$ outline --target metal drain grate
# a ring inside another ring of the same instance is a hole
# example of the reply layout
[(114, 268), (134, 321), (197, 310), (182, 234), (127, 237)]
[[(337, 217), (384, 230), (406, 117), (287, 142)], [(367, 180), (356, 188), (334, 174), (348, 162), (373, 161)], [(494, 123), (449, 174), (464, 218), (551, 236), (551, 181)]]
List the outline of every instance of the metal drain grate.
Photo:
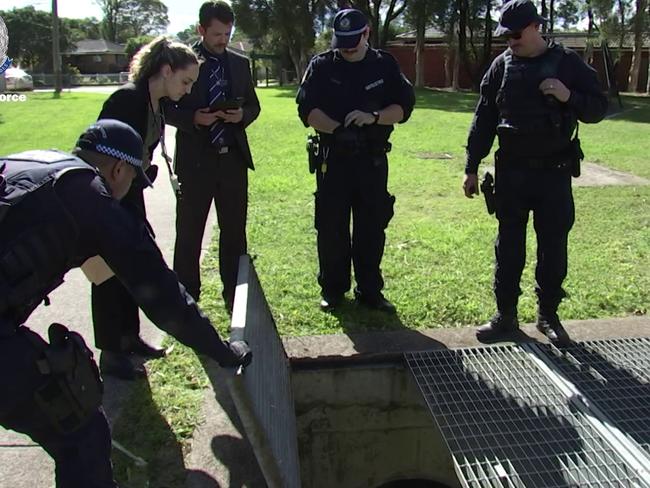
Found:
[(467, 487), (638, 487), (645, 486), (636, 473), (611, 446), (586, 417), (542, 371), (528, 353), (514, 345), (484, 348), (408, 353), (406, 359), (429, 408), (439, 426), (453, 456), (459, 477)]
[(605, 414), (611, 419), (618, 428), (641, 446), (646, 453), (650, 456), (650, 339), (617, 339), (613, 340), (576, 343), (560, 351), (547, 345), (536, 345), (551, 361), (553, 366)]

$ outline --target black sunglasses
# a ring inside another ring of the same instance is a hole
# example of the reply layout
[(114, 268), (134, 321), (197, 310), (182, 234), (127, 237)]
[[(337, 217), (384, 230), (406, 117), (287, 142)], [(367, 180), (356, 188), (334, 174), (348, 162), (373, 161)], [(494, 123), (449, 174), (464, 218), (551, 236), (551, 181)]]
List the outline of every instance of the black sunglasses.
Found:
[(522, 35), (522, 31), (516, 31), (518, 32), (513, 32), (505, 34), (504, 33), (504, 37), (506, 40), (511, 39), (517, 40), (521, 39)]

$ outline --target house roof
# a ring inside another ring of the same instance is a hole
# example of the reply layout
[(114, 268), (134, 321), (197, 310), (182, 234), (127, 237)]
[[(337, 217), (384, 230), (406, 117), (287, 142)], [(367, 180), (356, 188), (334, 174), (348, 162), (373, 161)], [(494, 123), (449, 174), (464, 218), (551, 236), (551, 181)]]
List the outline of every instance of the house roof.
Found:
[(117, 44), (103, 39), (96, 40), (90, 39), (82, 40), (75, 43), (75, 49), (69, 51), (62, 54), (69, 55), (101, 54), (125, 54), (125, 46), (121, 44)]

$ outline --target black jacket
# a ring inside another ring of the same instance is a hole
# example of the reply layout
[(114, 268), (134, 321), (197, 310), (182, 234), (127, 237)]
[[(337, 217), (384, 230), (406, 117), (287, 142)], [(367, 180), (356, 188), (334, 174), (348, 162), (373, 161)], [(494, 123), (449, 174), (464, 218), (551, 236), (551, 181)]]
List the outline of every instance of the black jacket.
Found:
[[(84, 162), (67, 154), (47, 150), (36, 159), (29, 152), (11, 156), (4, 173), (7, 189), (15, 184), (25, 188), (37, 188), (9, 210), (0, 224), (0, 280), (6, 277), (13, 283), (33, 274), (44, 277), (48, 282), (42, 284), (46, 292), (61, 284), (61, 279), (50, 281), (51, 277), (62, 276), (73, 267), (79, 266), (89, 257), (100, 254), (154, 324), (188, 346), (220, 362), (232, 358), (232, 354), (219, 337), (213, 326), (179, 282), (174, 272), (168, 268), (161, 253), (141, 220), (130, 214), (111, 195), (103, 178), (88, 165), (86, 171), (68, 171), (64, 173), (52, 164), (69, 164), (74, 167), (84, 166)], [(18, 246), (29, 236), (32, 231), (45, 235), (36, 247), (23, 245), (21, 249), (32, 249), (28, 254), (21, 254), (22, 262), (12, 259)], [(43, 166), (51, 166), (53, 171), (42, 173)], [(0, 314), (0, 323), (7, 317)], [(41, 184), (44, 178), (48, 184)], [(56, 169), (56, 179), (52, 177)], [(3, 161), (0, 157), (0, 169)]]
[[(150, 109), (150, 97), (148, 81), (145, 80), (137, 84), (131, 83), (125, 84), (116, 91), (106, 100), (97, 119), (105, 119), (107, 118), (116, 119), (128, 124), (136, 130), (144, 140), (146, 136), (148, 121), (148, 116)], [(158, 139), (156, 142), (149, 147), (149, 157), (152, 158), (154, 151), (158, 144)], [(161, 123), (161, 131), (164, 131), (164, 112)], [(162, 103), (159, 110), (163, 110)]]
[[(198, 81), (193, 85), (191, 93), (185, 96), (178, 102), (174, 103), (169, 101), (165, 102), (166, 121), (179, 129), (176, 135), (176, 147), (175, 158), (176, 170), (179, 175), (185, 171), (190, 171), (203, 161), (213, 157), (207, 128), (195, 126), (193, 121), (196, 110), (206, 108), (207, 104), (205, 99), (208, 89), (207, 85), (210, 74), (206, 63), (201, 63)], [(232, 82), (230, 97), (235, 98), (243, 98), (243, 120), (237, 124), (231, 124), (233, 136), (241, 152), (248, 167), (254, 169), (253, 161), (245, 130), (258, 116), (260, 112), (260, 105), (255, 91), (250, 69), (250, 64), (247, 58), (231, 51), (226, 49), (226, 57)], [(199, 58), (203, 59), (198, 43), (192, 46)]]

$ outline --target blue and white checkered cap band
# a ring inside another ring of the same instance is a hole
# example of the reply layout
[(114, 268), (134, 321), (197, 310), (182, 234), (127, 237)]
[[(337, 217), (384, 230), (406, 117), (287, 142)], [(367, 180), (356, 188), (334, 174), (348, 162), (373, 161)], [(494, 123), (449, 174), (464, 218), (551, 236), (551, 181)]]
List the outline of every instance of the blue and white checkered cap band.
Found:
[(335, 30), (334, 32), (336, 36), (352, 36), (357, 35), (361, 33), (365, 30), (367, 26), (364, 26), (363, 28), (352, 31), (343, 31)]
[(95, 145), (95, 150), (104, 154), (115, 158), (121, 160), (125, 161), (133, 166), (140, 168), (142, 167), (142, 160), (134, 157), (123, 152), (107, 146), (101, 144)]

